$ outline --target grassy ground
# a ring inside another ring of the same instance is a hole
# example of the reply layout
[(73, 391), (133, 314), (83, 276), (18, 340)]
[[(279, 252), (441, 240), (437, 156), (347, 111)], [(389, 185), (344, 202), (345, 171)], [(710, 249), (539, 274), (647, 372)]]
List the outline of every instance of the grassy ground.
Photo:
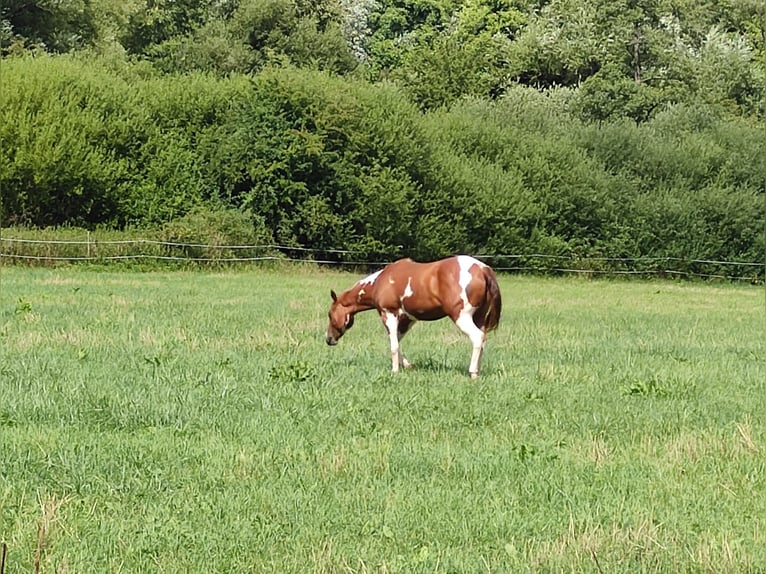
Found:
[(766, 314), (763, 288), (706, 284), (500, 277), (505, 309), (499, 332), (490, 336), (481, 380), (468, 380), (469, 343), (449, 321), (417, 325), (402, 346), (417, 368), (393, 377), (383, 328), (373, 313), (362, 314), (336, 349), (323, 342), (330, 287), (343, 290), (358, 277), (346, 274), (313, 272), (136, 273), (0, 268), (0, 539), (8, 544), (7, 574), (39, 572), (766, 572)]

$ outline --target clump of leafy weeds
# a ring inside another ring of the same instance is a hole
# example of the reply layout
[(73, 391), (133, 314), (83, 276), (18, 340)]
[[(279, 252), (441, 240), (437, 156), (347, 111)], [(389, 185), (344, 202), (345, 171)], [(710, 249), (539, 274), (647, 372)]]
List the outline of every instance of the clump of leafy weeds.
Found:
[(312, 381), (316, 378), (317, 374), (313, 366), (306, 361), (289, 362), (276, 364), (269, 370), (269, 378), (273, 381), (279, 383), (303, 383)]

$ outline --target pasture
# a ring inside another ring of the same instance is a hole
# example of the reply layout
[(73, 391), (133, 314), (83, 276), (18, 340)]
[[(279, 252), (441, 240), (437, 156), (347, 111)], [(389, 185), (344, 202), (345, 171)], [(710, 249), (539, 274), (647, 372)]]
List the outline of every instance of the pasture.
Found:
[(391, 375), (387, 335), (374, 312), (363, 313), (336, 348), (324, 343), (330, 288), (345, 289), (362, 275), (312, 270), (150, 273), (0, 268), (0, 540), (8, 545), (6, 573), (203, 572), (493, 572), (766, 572), (766, 318), (764, 289), (742, 285), (500, 276), (504, 308), (499, 330), (489, 335), (481, 377), (473, 382), (466, 376), (471, 345), (449, 320), (415, 326), (402, 345), (415, 369)]

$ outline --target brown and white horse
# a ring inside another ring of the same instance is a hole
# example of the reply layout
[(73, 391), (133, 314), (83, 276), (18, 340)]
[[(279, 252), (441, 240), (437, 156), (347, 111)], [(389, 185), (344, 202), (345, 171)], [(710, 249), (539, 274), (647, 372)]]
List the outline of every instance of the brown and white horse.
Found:
[(462, 255), (427, 263), (419, 263), (409, 259), (399, 260), (364, 278), (339, 295), (331, 291), (333, 301), (329, 313), (329, 323), (325, 337), (328, 345), (334, 345), (353, 324), (355, 313), (373, 309), (377, 310), (389, 334), (393, 372), (398, 372), (400, 365), (407, 369), (412, 365), (400, 351), (400, 341), (416, 320), (432, 321), (449, 316), (458, 328), (470, 338), (473, 348), (469, 370), (471, 378), (478, 378), (486, 334), (498, 326), (501, 313), (501, 296), (494, 271), (487, 265), (474, 258)]

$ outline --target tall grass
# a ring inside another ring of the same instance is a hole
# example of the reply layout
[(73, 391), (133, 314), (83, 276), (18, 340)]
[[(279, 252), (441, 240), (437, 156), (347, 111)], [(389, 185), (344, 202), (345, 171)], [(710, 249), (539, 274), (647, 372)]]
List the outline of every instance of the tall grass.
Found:
[(329, 349), (323, 341), (330, 288), (345, 288), (357, 278), (349, 274), (312, 272), (110, 273), (77, 269), (0, 268), (0, 539), (9, 546), (7, 572), (95, 572), (659, 572), (758, 571), (766, 567), (766, 423), (764, 290), (752, 287), (668, 282), (629, 282), (500, 277), (506, 315), (488, 343), (483, 375), (476, 383), (468, 380), (469, 343), (448, 321), (417, 325), (402, 346), (416, 368), (391, 376), (386, 337), (374, 313), (362, 314), (338, 347)]

